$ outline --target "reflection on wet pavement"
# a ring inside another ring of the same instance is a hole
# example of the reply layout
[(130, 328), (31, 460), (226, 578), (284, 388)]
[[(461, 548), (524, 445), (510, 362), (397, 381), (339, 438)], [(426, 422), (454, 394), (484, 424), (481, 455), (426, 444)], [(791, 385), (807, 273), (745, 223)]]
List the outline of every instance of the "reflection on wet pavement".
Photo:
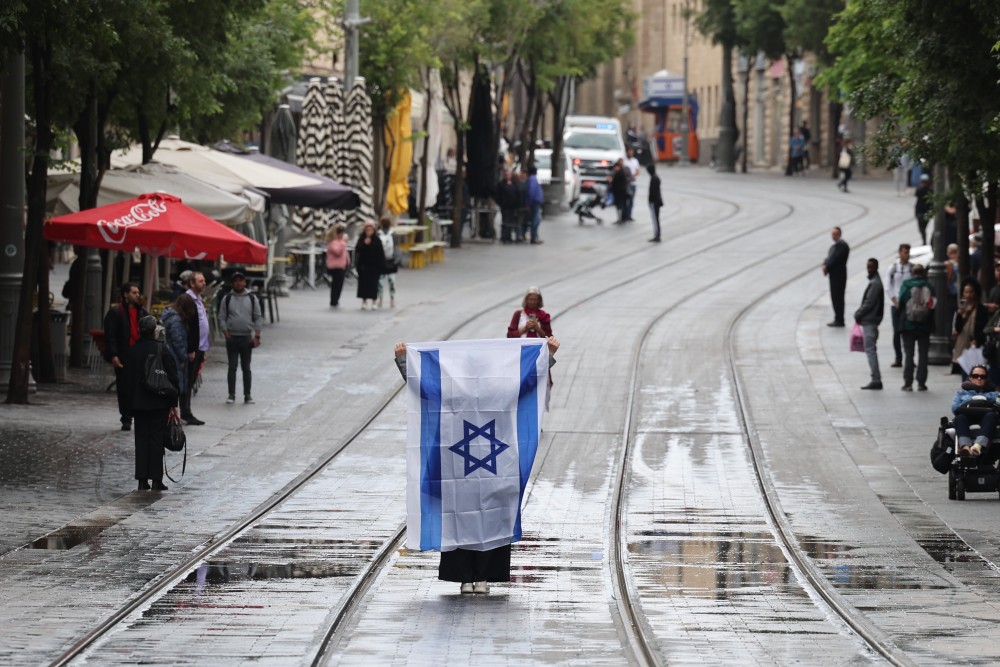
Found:
[(667, 664), (716, 664), (730, 662), (769, 664), (813, 663), (820, 654), (827, 663), (866, 662), (874, 659), (867, 649), (805, 591), (765, 519), (764, 509), (728, 391), (717, 392), (711, 397), (697, 396), (690, 387), (643, 387), (639, 428), (632, 460), (626, 510), (630, 570), (646, 617)]
[(33, 541), (28, 547), (34, 549), (68, 550), (93, 539), (115, 523), (109, 522), (86, 525), (72, 525), (66, 526)]

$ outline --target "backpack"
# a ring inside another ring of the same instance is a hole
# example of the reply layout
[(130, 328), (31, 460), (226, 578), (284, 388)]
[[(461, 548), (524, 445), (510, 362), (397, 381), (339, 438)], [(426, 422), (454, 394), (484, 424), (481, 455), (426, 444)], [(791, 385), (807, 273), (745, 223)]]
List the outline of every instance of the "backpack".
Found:
[(931, 307), (931, 292), (929, 287), (925, 285), (911, 286), (905, 310), (906, 319), (912, 322), (924, 322), (928, 320), (930, 316)]
[[(253, 291), (247, 290), (247, 293), (251, 300), (252, 314), (254, 306), (256, 306), (258, 312), (263, 316), (263, 312), (260, 305), (258, 297)], [(223, 301), (227, 312), (229, 314), (231, 300), (233, 293), (230, 291), (226, 293)]]

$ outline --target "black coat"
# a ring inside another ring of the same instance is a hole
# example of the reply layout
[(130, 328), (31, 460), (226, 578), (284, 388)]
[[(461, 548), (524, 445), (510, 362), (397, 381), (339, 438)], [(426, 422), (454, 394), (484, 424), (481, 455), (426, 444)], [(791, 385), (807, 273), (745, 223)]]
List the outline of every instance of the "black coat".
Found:
[(613, 173), (610, 187), (616, 206), (623, 206), (629, 195), (629, 178), (624, 168), (613, 171)]
[(176, 405), (176, 399), (170, 399), (159, 396), (146, 389), (142, 382), (145, 371), (145, 363), (148, 356), (160, 352), (164, 369), (171, 381), (178, 387), (177, 366), (171, 354), (164, 343), (159, 343), (153, 339), (144, 337), (128, 350), (124, 373), (124, 382), (132, 411), (166, 410)]
[(501, 179), (497, 184), (494, 198), (497, 205), (502, 209), (516, 209), (521, 207), (520, 199), (516, 184), (512, 181), (509, 183)]
[[(124, 365), (127, 351), (129, 347), (130, 333), (130, 324), (125, 302), (121, 302), (113, 305), (105, 315), (103, 323), (105, 338), (105, 347), (104, 357), (109, 363), (116, 355)], [(149, 315), (143, 307), (138, 306), (137, 320)]]
[(828, 255), (824, 263), (828, 270), (828, 274), (832, 277), (846, 277), (849, 252), (849, 246), (842, 238), (832, 244), (829, 250)]
[(371, 238), (371, 243), (367, 245), (364, 242), (364, 236), (359, 237), (355, 246), (354, 262), (358, 273), (358, 284), (357, 297), (361, 299), (378, 299), (378, 283), (385, 266), (385, 258), (383, 246), (377, 235)]

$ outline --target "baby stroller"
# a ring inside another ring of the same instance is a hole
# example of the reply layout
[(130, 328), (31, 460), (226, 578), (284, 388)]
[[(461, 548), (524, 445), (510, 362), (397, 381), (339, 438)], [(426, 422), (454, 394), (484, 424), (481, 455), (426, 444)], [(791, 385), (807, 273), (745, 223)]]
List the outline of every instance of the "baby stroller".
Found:
[[(931, 450), (931, 465), (940, 473), (948, 475), (948, 496), (950, 500), (964, 501), (967, 493), (994, 493), (1000, 491), (1000, 470), (996, 467), (1000, 456), (1000, 439), (994, 437), (978, 457), (958, 456), (954, 422), (947, 417), (941, 417), (939, 431)], [(979, 425), (974, 423), (971, 427), (973, 438), (977, 433)]]
[(599, 206), (602, 210), (605, 206), (604, 199), (600, 194), (594, 193), (581, 193), (579, 197), (575, 199), (571, 202), (571, 209), (573, 213), (577, 215), (579, 224), (582, 225), (587, 218), (593, 220), (598, 224), (602, 224), (603, 220), (594, 213), (593, 209)]

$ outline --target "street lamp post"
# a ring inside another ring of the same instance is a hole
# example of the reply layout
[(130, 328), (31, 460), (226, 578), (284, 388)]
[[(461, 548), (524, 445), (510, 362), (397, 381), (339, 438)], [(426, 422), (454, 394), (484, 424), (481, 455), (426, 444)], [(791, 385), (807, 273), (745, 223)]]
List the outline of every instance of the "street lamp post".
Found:
[(8, 59), (0, 87), (2, 94), (0, 125), (0, 380), (5, 386), (9, 380), (14, 347), (15, 330), (24, 262), (24, 241), (23, 237), (25, 190), (24, 165), (24, 55), (16, 54)]
[[(934, 309), (935, 316), (934, 329), (930, 337), (928, 355), (928, 362), (937, 365), (948, 365), (952, 359), (951, 340), (951, 313), (944, 261), (947, 253), (946, 212), (939, 208), (934, 217), (934, 231), (932, 236), (933, 254), (927, 273), (928, 280), (935, 294), (939, 306)], [(946, 189), (946, 169), (939, 165), (934, 167), (934, 178), (933, 187), (936, 198), (942, 198)]]
[(688, 43), (690, 18), (689, 1), (685, 0), (684, 9), (684, 17), (685, 21), (684, 28), (683, 75), (683, 104), (682, 117), (680, 126), (682, 137), (681, 145), (682, 147), (682, 153), (679, 160), (679, 164), (684, 165), (690, 165), (689, 138), (689, 123), (690, 105), (688, 85)]

